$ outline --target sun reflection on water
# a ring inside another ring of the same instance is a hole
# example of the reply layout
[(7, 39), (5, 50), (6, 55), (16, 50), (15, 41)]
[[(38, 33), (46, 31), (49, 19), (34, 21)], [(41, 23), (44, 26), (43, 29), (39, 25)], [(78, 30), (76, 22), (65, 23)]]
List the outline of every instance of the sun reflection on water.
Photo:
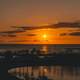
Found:
[(48, 46), (44, 45), (43, 47), (42, 45), (41, 51), (45, 53), (43, 54), (48, 54)]

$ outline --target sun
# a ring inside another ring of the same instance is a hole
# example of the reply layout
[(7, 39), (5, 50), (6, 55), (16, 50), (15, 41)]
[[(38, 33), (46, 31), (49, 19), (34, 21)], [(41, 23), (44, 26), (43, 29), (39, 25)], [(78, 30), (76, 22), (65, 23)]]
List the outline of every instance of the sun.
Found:
[(50, 33), (48, 29), (40, 29), (42, 30), (38, 30), (36, 33), (36, 40), (37, 40), (42, 44), (47, 44), (50, 40), (50, 36), (51, 38)]
[(47, 34), (43, 34), (42, 37), (45, 39), (47, 39)]

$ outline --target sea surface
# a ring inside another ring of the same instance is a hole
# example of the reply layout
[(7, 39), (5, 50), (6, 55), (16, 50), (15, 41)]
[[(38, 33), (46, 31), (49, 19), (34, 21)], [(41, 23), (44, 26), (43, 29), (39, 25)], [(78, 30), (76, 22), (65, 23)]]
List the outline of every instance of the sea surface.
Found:
[(20, 79), (24, 80), (28, 80), (26, 76), (28, 75), (31, 79), (32, 76), (36, 79), (34, 80), (38, 79), (39, 76), (43, 76), (44, 75), (50, 80), (80, 80), (80, 67), (76, 67), (66, 66), (41, 66), (37, 67), (20, 67), (12, 69), (8, 71), (10, 74), (15, 76)]
[(0, 52), (10, 51), (8, 50), (12, 51), (16, 51), (27, 50), (31, 51), (34, 47), (36, 51), (37, 50), (40, 50), (48, 53), (57, 52), (68, 50), (70, 49), (74, 51), (74, 50), (78, 50), (79, 52), (80, 48), (80, 45), (78, 44), (44, 44), (40, 45), (42, 44), (35, 44), (37, 45), (32, 44), (34, 45), (30, 44), (31, 45), (27, 44), (29, 45), (23, 44), (0, 44)]
[[(80, 80), (80, 68), (78, 65), (77, 67), (73, 66), (63, 66), (55, 65), (57, 66), (52, 65), (54, 66), (25, 66), (21, 67), (13, 68), (9, 70), (8, 71), (9, 74), (18, 78), (22, 80), (30, 80), (32, 79), (27, 79), (27, 75), (29, 78), (34, 77), (35, 79), (35, 80), (39, 78), (39, 76), (45, 76), (49, 79), (47, 80)], [(0, 47), (0, 52), (4, 52), (3, 53), (6, 51), (10, 51), (9, 50), (13, 52), (16, 51), (27, 50), (31, 51), (34, 47), (36, 50), (40, 50), (43, 51), (48, 54), (48, 53), (61, 52), (65, 52), (66, 50), (69, 51), (67, 50), (71, 51), (70, 50), (75, 53), (80, 53), (80, 45), (76, 44), (75, 45), (71, 44), (66, 44), (62, 45), (64, 44), (50, 45), (44, 45), (46, 44), (42, 45), (38, 45), (40, 44), (34, 45), (26, 45), (18, 44), (20, 45), (14, 44), (7, 44), (5, 45), (1, 44)]]

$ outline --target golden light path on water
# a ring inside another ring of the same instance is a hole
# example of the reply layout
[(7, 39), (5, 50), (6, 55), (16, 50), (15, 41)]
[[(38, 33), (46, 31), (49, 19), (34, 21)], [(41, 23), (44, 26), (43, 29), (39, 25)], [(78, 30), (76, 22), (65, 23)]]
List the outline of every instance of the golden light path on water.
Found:
[[(28, 66), (29, 67), (21, 67), (15, 68), (8, 70), (8, 74), (9, 72), (10, 74), (15, 76), (22, 80), (34, 80), (32, 79), (27, 79), (29, 78), (33, 78), (31, 77), (37, 78), (35, 80), (38, 78), (40, 77), (38, 76), (43, 76), (44, 75), (48, 77), (49, 79), (50, 80), (80, 80), (80, 67), (75, 68), (77, 67), (73, 67), (59, 66), (36, 66), (32, 67)], [(21, 79), (22, 78), (24, 79)]]

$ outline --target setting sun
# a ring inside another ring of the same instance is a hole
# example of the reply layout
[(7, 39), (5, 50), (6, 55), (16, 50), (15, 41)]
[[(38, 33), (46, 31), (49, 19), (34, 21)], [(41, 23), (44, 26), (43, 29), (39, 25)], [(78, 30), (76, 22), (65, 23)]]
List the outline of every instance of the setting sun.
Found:
[(47, 38), (47, 34), (43, 34), (42, 36), (45, 40)]

